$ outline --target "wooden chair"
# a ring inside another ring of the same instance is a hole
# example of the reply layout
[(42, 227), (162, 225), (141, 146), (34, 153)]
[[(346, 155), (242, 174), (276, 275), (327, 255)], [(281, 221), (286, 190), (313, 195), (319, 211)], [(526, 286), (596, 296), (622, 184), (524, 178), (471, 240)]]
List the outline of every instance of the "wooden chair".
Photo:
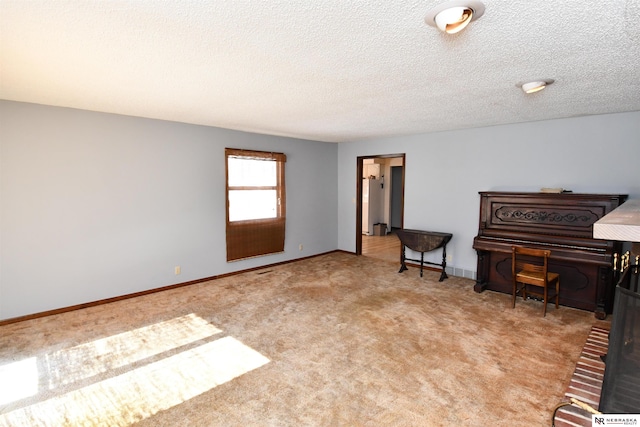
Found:
[[(527, 248), (516, 246), (512, 246), (512, 273), (513, 287), (512, 291), (513, 307), (514, 309), (517, 294), (521, 292), (523, 299), (527, 299), (527, 292), (531, 295), (543, 298), (543, 317), (546, 316), (546, 310), (549, 297), (548, 287), (555, 287), (555, 294), (551, 294), (551, 298), (555, 298), (555, 308), (559, 309), (559, 274), (548, 272), (548, 260), (552, 251), (547, 250)], [(540, 291), (527, 291), (527, 285), (543, 288)]]

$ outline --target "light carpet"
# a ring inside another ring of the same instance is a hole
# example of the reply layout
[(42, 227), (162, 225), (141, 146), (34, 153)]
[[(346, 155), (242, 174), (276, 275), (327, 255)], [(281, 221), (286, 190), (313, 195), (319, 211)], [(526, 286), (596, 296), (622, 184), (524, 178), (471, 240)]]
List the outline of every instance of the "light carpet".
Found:
[(422, 279), (414, 267), (399, 275), (398, 264), (337, 252), (309, 259), (131, 299), (0, 327), (0, 426), (35, 425), (247, 426), (547, 426), (555, 405), (561, 401), (590, 329), (598, 322), (590, 312), (550, 305), (546, 318), (541, 317), (541, 302), (520, 300), (512, 310), (509, 295), (492, 292), (474, 293), (472, 280), (454, 277), (438, 283), (439, 273), (427, 271)]

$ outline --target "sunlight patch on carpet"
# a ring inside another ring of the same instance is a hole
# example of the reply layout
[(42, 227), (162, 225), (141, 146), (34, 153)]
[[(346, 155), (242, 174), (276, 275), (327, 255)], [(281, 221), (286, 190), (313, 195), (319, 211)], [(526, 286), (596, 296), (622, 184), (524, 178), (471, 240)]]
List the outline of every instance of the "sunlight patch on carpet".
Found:
[(48, 354), (42, 359), (47, 376), (49, 389), (53, 389), (62, 385), (73, 383), (144, 359), (214, 335), (223, 332), (204, 319), (192, 313), (188, 315), (172, 319), (93, 341), (70, 348)]
[(17, 400), (33, 396), (38, 393), (38, 380), (37, 357), (33, 357), (0, 366), (0, 405), (2, 405)]
[(29, 406), (0, 415), (0, 426), (25, 425), (75, 425), (92, 426), (97, 425), (126, 426), (175, 406), (259, 367), (269, 363), (269, 359), (232, 337), (224, 337), (122, 374)]

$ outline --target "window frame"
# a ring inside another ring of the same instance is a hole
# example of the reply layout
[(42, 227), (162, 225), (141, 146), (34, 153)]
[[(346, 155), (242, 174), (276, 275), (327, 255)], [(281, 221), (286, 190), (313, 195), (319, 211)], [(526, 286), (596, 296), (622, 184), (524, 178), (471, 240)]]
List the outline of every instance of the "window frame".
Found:
[[(230, 148), (225, 148), (225, 168), (226, 176), (225, 189), (226, 203), (226, 236), (227, 258), (228, 262), (277, 253), (284, 252), (286, 213), (285, 171), (286, 155), (280, 153)], [(239, 190), (266, 190), (276, 190), (277, 201), (275, 218), (268, 218), (230, 221), (230, 211), (229, 192)], [(276, 186), (229, 186), (229, 158), (241, 158), (265, 161), (276, 161)]]

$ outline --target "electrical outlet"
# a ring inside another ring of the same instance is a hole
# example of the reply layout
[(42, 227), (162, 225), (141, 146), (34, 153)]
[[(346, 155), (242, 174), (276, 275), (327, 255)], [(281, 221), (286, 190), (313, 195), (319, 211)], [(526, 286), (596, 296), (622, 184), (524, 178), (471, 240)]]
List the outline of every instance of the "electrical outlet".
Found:
[(175, 274), (176, 275), (182, 274), (181, 273), (181, 267), (179, 266), (175, 266), (174, 270)]
[(446, 260), (449, 264), (450, 263), (453, 261), (453, 256), (450, 254), (448, 254), (446, 258)]
[(303, 244), (299, 244), (299, 251), (303, 251)]

